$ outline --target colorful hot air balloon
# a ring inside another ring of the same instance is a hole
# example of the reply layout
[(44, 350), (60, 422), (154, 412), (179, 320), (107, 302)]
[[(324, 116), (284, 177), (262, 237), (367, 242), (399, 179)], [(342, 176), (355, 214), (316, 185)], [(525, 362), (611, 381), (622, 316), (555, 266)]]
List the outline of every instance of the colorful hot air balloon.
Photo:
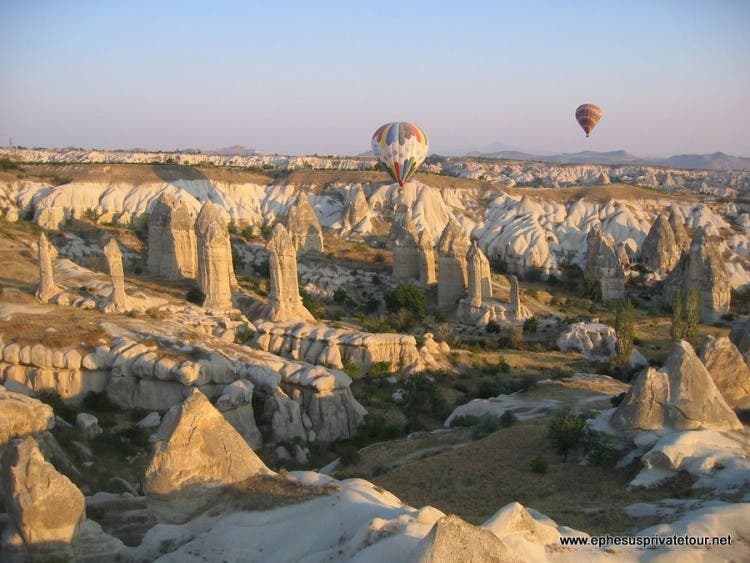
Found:
[(586, 134), (586, 137), (588, 137), (599, 121), (602, 115), (601, 109), (597, 106), (593, 104), (583, 104), (578, 107), (575, 112), (575, 118)]
[(380, 164), (401, 187), (414, 175), (427, 156), (428, 142), (426, 135), (420, 127), (414, 124), (406, 122), (393, 122), (384, 125), (377, 129), (372, 138), (372, 149)]

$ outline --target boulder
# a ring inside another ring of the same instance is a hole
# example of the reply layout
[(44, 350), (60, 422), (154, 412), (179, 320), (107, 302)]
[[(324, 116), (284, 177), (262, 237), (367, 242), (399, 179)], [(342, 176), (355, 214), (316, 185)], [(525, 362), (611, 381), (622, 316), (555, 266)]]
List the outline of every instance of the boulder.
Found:
[(430, 531), (416, 546), (408, 558), (409, 563), (440, 563), (452, 561), (500, 562), (507, 563), (519, 561), (499, 538), (490, 531), (472, 525), (454, 515), (449, 515), (438, 520)]
[(55, 424), (53, 411), (50, 406), (38, 400), (19, 393), (12, 392), (0, 386), (0, 447), (17, 438), (51, 429)]
[(149, 509), (163, 522), (183, 523), (210, 505), (224, 487), (242, 482), (252, 477), (271, 473), (250, 447), (245, 440), (199, 390), (194, 389), (181, 405), (175, 406), (167, 412), (158, 431), (154, 454), (145, 472), (145, 487)]
[(687, 341), (679, 341), (675, 346), (667, 361), (660, 370), (649, 368), (636, 379), (628, 393), (612, 415), (610, 423), (614, 428), (625, 430), (657, 430), (665, 428), (675, 430), (713, 429), (718, 430), (742, 430), (742, 424), (721, 395), (708, 372)]
[[(69, 553), (70, 547), (77, 530), (85, 518), (85, 503), (83, 494), (68, 478), (60, 474), (43, 456), (35, 440), (28, 437), (10, 443), (5, 449), (2, 459), (2, 490), (12, 530), (17, 533), (32, 559), (42, 559), (47, 556)], [(13, 536), (6, 531), (4, 538)]]
[(730, 407), (737, 410), (750, 409), (750, 370), (741, 354), (729, 338), (725, 337), (716, 338), (709, 335), (701, 355), (701, 359), (722, 396)]
[(76, 427), (83, 435), (88, 440), (92, 439), (102, 434), (102, 430), (100, 426), (97, 418), (93, 415), (86, 413), (79, 413), (76, 417)]

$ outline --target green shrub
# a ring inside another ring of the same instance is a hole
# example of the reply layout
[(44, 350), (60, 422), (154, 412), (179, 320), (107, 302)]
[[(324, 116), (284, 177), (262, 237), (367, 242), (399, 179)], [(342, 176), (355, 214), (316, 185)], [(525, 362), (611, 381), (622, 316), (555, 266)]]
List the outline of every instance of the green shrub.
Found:
[(402, 284), (398, 285), (394, 291), (386, 296), (385, 302), (390, 312), (395, 312), (402, 310), (406, 310), (419, 319), (423, 318), (426, 310), (426, 301), (425, 292), (421, 289), (409, 284)]
[(357, 464), (360, 460), (360, 455), (358, 449), (351, 443), (340, 444), (335, 450), (338, 455), (341, 463), (344, 467)]
[(42, 402), (47, 404), (52, 408), (55, 415), (59, 416), (69, 423), (75, 425), (76, 417), (80, 410), (71, 405), (64, 403), (61, 397), (56, 391), (50, 390), (44, 390), (35, 393), (35, 397)]
[(619, 457), (619, 452), (612, 442), (610, 438), (606, 436), (593, 436), (590, 442), (589, 460), (593, 465), (601, 467), (612, 467), (617, 461)]
[(81, 403), (82, 410), (89, 411), (96, 413), (107, 413), (116, 412), (120, 410), (116, 405), (112, 403), (104, 392), (94, 393), (96, 392), (89, 392), (84, 397)]
[(525, 333), (535, 333), (538, 328), (538, 320), (535, 316), (524, 320), (523, 331)]
[(548, 470), (548, 464), (547, 460), (539, 456), (537, 456), (530, 461), (530, 469), (533, 473), (542, 474), (546, 474)]
[(459, 415), (454, 417), (451, 421), (451, 427), (472, 427), (477, 425), (479, 421), (478, 417), (471, 415)]
[(551, 420), (548, 427), (548, 436), (552, 445), (565, 462), (569, 452), (579, 446), (582, 442), (585, 435), (586, 423), (586, 416), (577, 414), (568, 409), (557, 413)]
[(370, 366), (368, 371), (368, 375), (375, 378), (386, 377), (391, 375), (391, 364), (388, 362), (376, 362)]
[(495, 321), (489, 321), (485, 327), (485, 331), (488, 333), (499, 333), (501, 329), (500, 325)]

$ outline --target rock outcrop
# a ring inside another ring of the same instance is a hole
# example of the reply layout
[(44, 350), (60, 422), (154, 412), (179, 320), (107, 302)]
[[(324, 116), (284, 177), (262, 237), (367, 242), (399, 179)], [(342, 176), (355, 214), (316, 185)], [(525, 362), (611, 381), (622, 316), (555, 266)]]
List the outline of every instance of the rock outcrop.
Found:
[(705, 346), (701, 354), (701, 359), (722, 396), (730, 407), (736, 410), (750, 409), (750, 369), (737, 348), (727, 337), (716, 338), (709, 335)]
[(469, 247), (469, 242), (463, 234), (459, 225), (455, 220), (450, 219), (441, 236), (438, 245), (438, 307), (444, 308), (453, 306), (461, 298), (465, 295), (468, 279), (466, 257)]
[(371, 210), (361, 185), (357, 185), (349, 191), (346, 205), (343, 216), (343, 224), (344, 230), (357, 231), (361, 231), (365, 232), (369, 230), (369, 221)]
[(12, 440), (47, 430), (54, 426), (54, 413), (50, 406), (38, 400), (19, 393), (11, 392), (0, 386), (0, 448)]
[(211, 504), (224, 487), (239, 483), (255, 476), (272, 474), (243, 438), (199, 390), (194, 389), (181, 405), (173, 407), (166, 415), (158, 431), (154, 454), (145, 472), (145, 486), (149, 508), (162, 522), (183, 523)]
[[(58, 472), (43, 456), (36, 441), (31, 436), (21, 440), (14, 440), (6, 447), (2, 457), (1, 484), (6, 509), (10, 518), (10, 529), (3, 534), (3, 551), (19, 553), (25, 550), (32, 560), (42, 559), (46, 557), (70, 554), (71, 544), (78, 529), (85, 518), (85, 504), (83, 494), (68, 478)], [(11, 540), (17, 535), (16, 541)]]
[(615, 250), (613, 239), (604, 232), (596, 225), (589, 233), (587, 237), (587, 249), (584, 273), (584, 279), (590, 284), (595, 284), (600, 289), (601, 299), (606, 301), (623, 299), (625, 294), (625, 281), (624, 270)]
[(690, 248), (691, 239), (685, 227), (685, 222), (681, 215), (674, 209), (672, 209), (669, 216), (668, 221), (673, 231), (676, 244), (682, 252)]
[(672, 270), (679, 260), (681, 251), (676, 241), (674, 232), (666, 216), (660, 213), (654, 222), (641, 248), (641, 258), (644, 266), (651, 271), (660, 274), (668, 274)]
[(323, 252), (324, 250), (322, 230), (314, 210), (306, 193), (300, 192), (294, 205), (289, 212), (287, 220), (287, 229), (289, 233), (294, 247), (299, 257), (311, 251)]
[(628, 393), (612, 415), (610, 422), (613, 427), (622, 430), (657, 430), (665, 428), (675, 430), (713, 429), (718, 430), (742, 430), (742, 424), (721, 395), (707, 370), (698, 358), (688, 342), (680, 341), (675, 346), (667, 361), (660, 370), (649, 368), (636, 379)]
[(346, 329), (331, 328), (326, 326), (295, 322), (277, 323), (258, 323), (254, 344), (260, 348), (273, 353), (339, 370), (349, 363), (356, 365), (362, 373), (366, 373), (377, 364), (387, 364), (390, 371), (409, 373), (421, 371), (424, 367), (414, 336), (394, 333), (369, 333)]
[(419, 236), (415, 225), (407, 210), (403, 215), (401, 220), (394, 220), (391, 233), (393, 254), (393, 275), (396, 281), (407, 281), (419, 279), (420, 275), (419, 244)]
[(615, 329), (605, 324), (590, 322), (579, 322), (570, 325), (567, 330), (560, 335), (557, 341), (558, 348), (563, 352), (571, 350), (580, 351), (586, 359), (592, 361), (607, 362), (615, 351), (616, 341), (616, 334)]
[(297, 265), (297, 255), (291, 238), (286, 228), (278, 223), (274, 228), (267, 246), (269, 254), (270, 281), (271, 287), (268, 299), (268, 303), (262, 315), (265, 319), (276, 322), (289, 321), (314, 321), (312, 314), (304, 307), (299, 291)]
[(232, 309), (232, 303), (231, 284), (234, 279), (231, 244), (224, 210), (217, 205), (207, 200), (203, 205), (198, 215), (195, 225), (195, 230), (197, 238), (198, 260), (198, 286), (205, 296), (204, 307), (211, 310), (227, 310)]
[(675, 268), (666, 279), (664, 285), (664, 303), (669, 306), (673, 305), (677, 292), (681, 291), (685, 295), (692, 291), (698, 291), (700, 295), (700, 320), (705, 323), (712, 323), (718, 321), (722, 315), (728, 313), (731, 299), (731, 285), (721, 256), (716, 246), (711, 241), (706, 231), (700, 228), (693, 239), (688, 252), (684, 253)]
[(521, 302), (518, 280), (515, 275), (508, 276), (510, 287), (509, 293), (510, 301), (510, 308), (508, 314), (511, 319), (518, 321), (527, 319), (532, 317), (531, 312)]
[(130, 311), (130, 306), (128, 298), (125, 291), (124, 273), (122, 261), (122, 253), (118, 244), (115, 238), (111, 238), (103, 249), (107, 262), (109, 274), (112, 282), (112, 292), (108, 300), (103, 309), (105, 313), (124, 313)]
[(433, 240), (427, 230), (423, 230), (419, 236), (419, 276), (420, 284), (426, 287), (432, 286), (437, 283), (436, 256)]
[(148, 270), (154, 274), (171, 280), (194, 279), (198, 274), (196, 236), (194, 228), (196, 218), (193, 212), (183, 203), (177, 200), (174, 195), (165, 192), (161, 194), (151, 209), (148, 221), (148, 253), (147, 264)]
[(454, 515), (448, 515), (438, 520), (430, 531), (419, 543), (408, 558), (409, 563), (440, 563), (449, 561), (513, 562), (519, 561), (496, 535), (488, 530), (474, 526)]
[(261, 448), (262, 444), (262, 435), (255, 422), (255, 415), (252, 402), (254, 387), (250, 380), (240, 379), (225, 387), (216, 402), (216, 407), (226, 419), (253, 449)]
[(38, 243), (38, 247), (40, 274), (40, 279), (35, 294), (36, 298), (43, 302), (47, 302), (59, 291), (54, 282), (52, 262), (52, 246), (44, 233), (41, 232)]
[(492, 298), (492, 286), (489, 261), (474, 240), (466, 256), (468, 275), (468, 297), (472, 306), (479, 307), (484, 302)]

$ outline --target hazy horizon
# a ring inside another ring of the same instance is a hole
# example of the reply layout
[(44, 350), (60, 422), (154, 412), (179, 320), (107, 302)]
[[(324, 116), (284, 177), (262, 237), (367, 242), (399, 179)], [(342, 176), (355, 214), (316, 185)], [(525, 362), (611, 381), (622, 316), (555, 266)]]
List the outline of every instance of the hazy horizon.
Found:
[[(108, 4), (82, 1), (60, 3), (11, 1), (0, 4), (0, 74), (4, 87), (0, 102), (0, 142), (28, 146), (166, 150), (191, 148), (215, 149), (236, 144), (278, 154), (358, 154), (368, 150), (371, 133), (385, 121), (406, 120), (420, 124), (430, 138), (430, 152), (442, 153), (500, 143), (529, 152), (627, 151), (641, 157), (720, 152), (750, 157), (750, 38), (750, 3), (739, 1), (695, 2), (475, 2), (460, 4), (433, 2), (348, 4), (344, 2), (214, 3), (180, 2)], [(605, 116), (588, 140), (572, 118), (576, 106), (589, 101), (601, 106)]]

